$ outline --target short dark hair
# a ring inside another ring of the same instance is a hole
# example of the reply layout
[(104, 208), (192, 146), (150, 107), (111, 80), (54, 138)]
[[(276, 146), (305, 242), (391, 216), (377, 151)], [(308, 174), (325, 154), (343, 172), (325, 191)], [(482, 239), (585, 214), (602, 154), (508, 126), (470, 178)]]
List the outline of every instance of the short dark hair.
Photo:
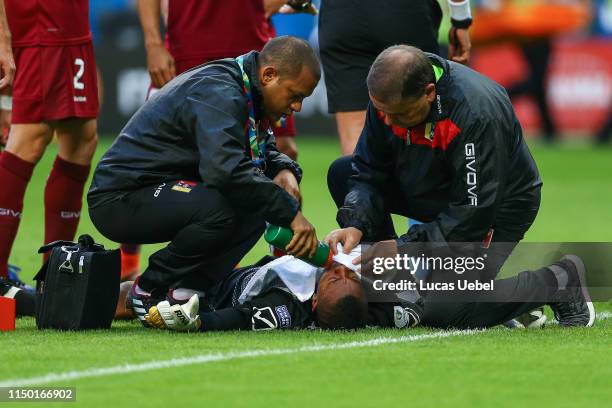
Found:
[(388, 48), (380, 53), (370, 68), (367, 78), (368, 90), (374, 97), (382, 102), (387, 102), (399, 100), (406, 98), (422, 96), (427, 85), (431, 83), (436, 83), (431, 63), (425, 53), (416, 47), (404, 45), (396, 45)]
[(270, 65), (275, 67), (278, 73), (281, 78), (285, 76), (292, 78), (299, 76), (304, 66), (307, 67), (316, 79), (320, 79), (321, 73), (321, 69), (319, 61), (315, 52), (307, 42), (301, 39), (290, 36), (280, 36), (272, 39), (265, 45), (259, 55), (259, 65)]
[(319, 301), (316, 310), (316, 316), (318, 324), (322, 329), (337, 330), (342, 329), (351, 330), (366, 327), (368, 313), (367, 302), (364, 297), (357, 297), (353, 295), (346, 295), (333, 304)]

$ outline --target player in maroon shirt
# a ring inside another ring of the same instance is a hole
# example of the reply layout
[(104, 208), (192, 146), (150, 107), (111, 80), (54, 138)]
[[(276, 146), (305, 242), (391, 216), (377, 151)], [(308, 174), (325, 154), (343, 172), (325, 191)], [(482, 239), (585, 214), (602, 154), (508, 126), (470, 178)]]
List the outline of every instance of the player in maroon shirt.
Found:
[(6, 276), (8, 258), (20, 221), (25, 191), (35, 166), (55, 134), (59, 143), (58, 154), (46, 184), (44, 196), (45, 216), (45, 242), (62, 239), (71, 240), (74, 236), (80, 218), (83, 188), (89, 173), (91, 160), (97, 144), (96, 123), (98, 104), (95, 62), (88, 16), (89, 9), (88, 0), (5, 0), (6, 12), (11, 33), (16, 66), (16, 74), (12, 91), (12, 123), (5, 150), (0, 154), (0, 178), (2, 185), (0, 192), (0, 276)]
[(15, 72), (15, 65), (11, 43), (11, 36), (7, 20), (3, 1), (0, 1), (0, 147), (6, 143), (6, 139), (8, 135), (8, 128), (10, 125), (10, 113), (11, 99), (8, 95), (13, 84)]

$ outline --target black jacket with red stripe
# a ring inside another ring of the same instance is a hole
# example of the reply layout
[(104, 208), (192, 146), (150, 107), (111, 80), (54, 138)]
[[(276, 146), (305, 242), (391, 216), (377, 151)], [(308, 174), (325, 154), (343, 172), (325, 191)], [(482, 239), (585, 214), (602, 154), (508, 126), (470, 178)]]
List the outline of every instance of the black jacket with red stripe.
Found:
[(409, 129), (386, 125), (381, 112), (369, 104), (365, 126), (352, 159), (352, 174), (344, 204), (338, 211), (337, 220), (342, 227), (356, 227), (364, 233), (364, 238), (376, 236), (386, 216), (383, 191), (392, 191), (408, 203), (407, 215), (425, 224), (413, 226), (400, 240), (407, 242), (415, 241), (448, 242), (482, 241), (490, 229), (501, 223), (512, 223), (524, 208), (537, 208), (539, 204), (539, 193), (542, 183), (535, 163), (524, 140), (521, 127), (504, 88), (468, 67), (428, 54), (432, 64), (445, 70), (436, 84), (437, 95), (425, 124)]

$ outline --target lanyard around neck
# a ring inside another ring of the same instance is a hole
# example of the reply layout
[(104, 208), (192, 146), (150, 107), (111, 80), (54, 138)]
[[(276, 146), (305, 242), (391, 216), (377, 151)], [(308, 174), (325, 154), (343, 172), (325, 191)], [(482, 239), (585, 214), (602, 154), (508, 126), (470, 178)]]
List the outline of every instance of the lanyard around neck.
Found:
[(434, 73), (435, 79), (435, 83), (437, 83), (444, 73), (444, 72), (443, 68), (439, 67), (436, 65), (432, 64), (432, 66)]
[[(263, 137), (261, 141), (258, 138), (258, 124), (255, 118), (253, 97), (250, 80), (244, 68), (244, 54), (235, 59), (241, 70), (244, 88), (248, 101), (248, 113), (247, 132), (249, 143), (251, 159), (254, 165), (262, 169), (265, 164), (265, 148), (268, 137)], [(271, 130), (268, 125), (267, 133), (271, 135)]]

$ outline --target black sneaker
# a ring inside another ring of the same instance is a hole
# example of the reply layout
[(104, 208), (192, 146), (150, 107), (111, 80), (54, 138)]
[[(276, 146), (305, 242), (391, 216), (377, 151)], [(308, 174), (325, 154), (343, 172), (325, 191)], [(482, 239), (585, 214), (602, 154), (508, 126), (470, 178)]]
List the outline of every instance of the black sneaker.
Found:
[(16, 303), (16, 313), (17, 317), (30, 316), (34, 316), (35, 312), (35, 296), (34, 292), (26, 290), (15, 285), (12, 281), (2, 277), (0, 277), (0, 296), (14, 299)]
[(12, 298), (15, 293), (20, 289), (13, 286), (6, 278), (0, 277), (0, 296)]
[(556, 319), (562, 327), (589, 327), (594, 324), (596, 313), (590, 297), (586, 283), (586, 269), (584, 264), (578, 256), (574, 255), (566, 255), (553, 265), (561, 268), (566, 272), (568, 277), (566, 287), (561, 289), (557, 295), (559, 301), (549, 304), (553, 311)]
[(145, 317), (148, 313), (150, 308), (157, 305), (161, 301), (165, 300), (165, 294), (158, 297), (155, 293), (147, 294), (136, 293), (136, 290), (140, 277), (138, 277), (132, 286), (126, 298), (126, 308), (133, 310), (135, 315), (145, 327), (150, 327), (150, 326)]
[(21, 272), (21, 268), (11, 264), (8, 264), (8, 276), (7, 281), (16, 287), (33, 294), (35, 293), (35, 289), (31, 286), (22, 281), (19, 277), (19, 273)]

